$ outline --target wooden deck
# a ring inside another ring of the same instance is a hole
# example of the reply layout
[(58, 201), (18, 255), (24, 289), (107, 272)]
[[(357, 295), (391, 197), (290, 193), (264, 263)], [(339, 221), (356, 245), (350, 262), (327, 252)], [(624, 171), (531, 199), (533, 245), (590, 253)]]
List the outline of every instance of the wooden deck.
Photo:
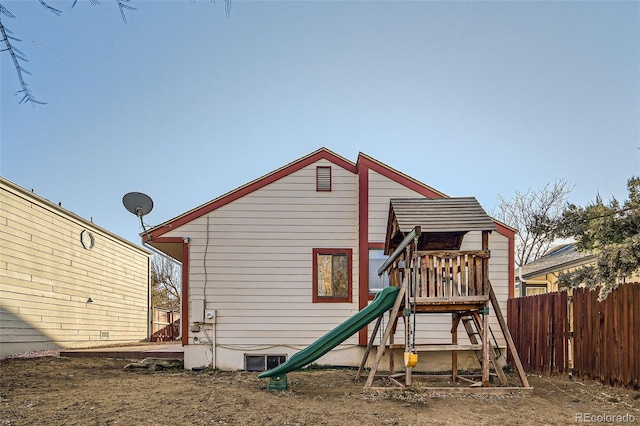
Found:
[(180, 343), (172, 343), (170, 344), (153, 344), (130, 346), (120, 346), (96, 348), (91, 348), (64, 350), (60, 352), (60, 357), (92, 357), (105, 358), (128, 359), (161, 358), (173, 358), (184, 359), (184, 349)]

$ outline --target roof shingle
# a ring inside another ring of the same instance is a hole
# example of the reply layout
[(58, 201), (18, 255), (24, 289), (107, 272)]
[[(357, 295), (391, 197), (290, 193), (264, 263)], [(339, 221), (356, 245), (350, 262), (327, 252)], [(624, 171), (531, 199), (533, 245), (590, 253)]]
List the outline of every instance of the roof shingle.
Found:
[(390, 200), (390, 209), (397, 222), (400, 231), (404, 234), (408, 233), (416, 226), (420, 226), (422, 233), (432, 233), (482, 231), (496, 231), (496, 225), (474, 197), (459, 197), (457, 198), (441, 198), (437, 199), (417, 198), (395, 198)]

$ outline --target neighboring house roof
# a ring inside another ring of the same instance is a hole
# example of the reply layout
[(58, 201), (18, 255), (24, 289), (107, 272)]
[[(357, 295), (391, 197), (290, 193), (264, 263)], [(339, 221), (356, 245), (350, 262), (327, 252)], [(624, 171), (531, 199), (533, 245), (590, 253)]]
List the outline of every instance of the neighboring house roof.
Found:
[(483, 231), (496, 231), (496, 225), (474, 197), (461, 197), (459, 198), (443, 198), (435, 199), (413, 198), (390, 199), (390, 210), (395, 217), (400, 231), (404, 234), (408, 233), (416, 226), (420, 226), (423, 233)]
[(523, 266), (522, 269), (522, 278), (525, 280), (532, 279), (541, 275), (562, 271), (586, 264), (591, 263), (595, 260), (595, 255), (582, 253), (577, 250), (573, 244), (563, 244), (550, 250), (540, 258)]
[(88, 227), (100, 232), (109, 237), (135, 249), (143, 252), (147, 255), (152, 255), (148, 249), (144, 248), (97, 225), (92, 220), (88, 220), (62, 207), (61, 203), (57, 204), (37, 194), (32, 190), (30, 191), (5, 178), (0, 175), (0, 189), (5, 189), (12, 192), (16, 195), (30, 202), (39, 203), (47, 209), (56, 214), (80, 225)]

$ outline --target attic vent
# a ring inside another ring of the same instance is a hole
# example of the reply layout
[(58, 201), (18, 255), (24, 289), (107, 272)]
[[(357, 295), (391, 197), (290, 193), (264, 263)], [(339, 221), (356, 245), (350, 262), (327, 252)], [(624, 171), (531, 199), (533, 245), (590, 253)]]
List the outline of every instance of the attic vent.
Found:
[(331, 191), (331, 166), (318, 166), (316, 169), (316, 191)]

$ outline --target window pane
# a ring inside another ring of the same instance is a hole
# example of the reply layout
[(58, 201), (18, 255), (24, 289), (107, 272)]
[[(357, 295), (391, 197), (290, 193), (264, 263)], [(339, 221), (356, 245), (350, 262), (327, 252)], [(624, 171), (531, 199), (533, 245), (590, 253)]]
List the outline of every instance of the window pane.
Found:
[(383, 249), (369, 249), (369, 279), (368, 277), (369, 284), (369, 293), (376, 293), (389, 286), (388, 274), (386, 273), (379, 277), (378, 272), (379, 267), (385, 262), (388, 257), (384, 253)]
[(280, 355), (276, 356), (267, 356), (267, 365), (266, 369), (269, 370), (274, 368), (278, 366), (286, 361), (286, 356), (283, 356)]
[(339, 297), (347, 297), (347, 256), (343, 254), (338, 255), (332, 255), (333, 260), (332, 263), (332, 296)]
[(317, 296), (322, 297), (348, 297), (348, 256), (345, 254), (317, 254)]
[(245, 362), (246, 365), (245, 370), (248, 371), (254, 371), (256, 372), (261, 371), (265, 371), (265, 358), (263, 355), (255, 356), (249, 355), (245, 355)]
[(318, 291), (318, 296), (332, 296), (332, 287), (331, 283), (332, 279), (332, 256), (325, 254), (319, 254), (317, 258), (318, 281), (317, 285)]

